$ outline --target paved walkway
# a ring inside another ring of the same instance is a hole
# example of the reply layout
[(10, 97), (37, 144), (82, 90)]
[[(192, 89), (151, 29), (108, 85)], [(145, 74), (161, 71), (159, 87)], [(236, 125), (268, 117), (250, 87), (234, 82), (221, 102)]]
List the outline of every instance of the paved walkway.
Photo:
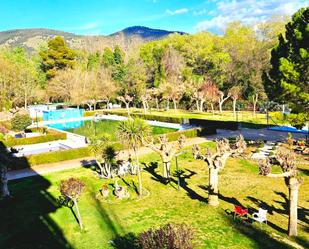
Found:
[[(204, 137), (192, 138), (186, 140), (185, 146), (191, 146), (194, 144), (200, 144), (210, 140), (213, 140), (217, 138), (227, 137), (234, 137), (241, 134), (247, 139), (257, 140), (258, 139), (262, 140), (266, 140), (274, 142), (279, 141), (285, 141), (287, 137), (287, 132), (274, 131), (265, 129), (242, 129), (237, 131), (223, 130), (217, 130), (217, 134)], [(40, 174), (39, 175), (66, 170), (77, 168), (82, 166), (94, 160), (92, 157), (77, 159), (53, 163), (34, 166), (31, 168), (13, 171), (8, 173), (8, 179), (13, 180), (36, 175)], [(139, 151), (139, 155), (144, 155), (152, 152), (152, 150), (143, 146)], [(302, 134), (294, 133), (293, 137), (297, 139), (304, 139), (306, 135)], [(128, 151), (122, 151), (120, 156), (127, 156)]]

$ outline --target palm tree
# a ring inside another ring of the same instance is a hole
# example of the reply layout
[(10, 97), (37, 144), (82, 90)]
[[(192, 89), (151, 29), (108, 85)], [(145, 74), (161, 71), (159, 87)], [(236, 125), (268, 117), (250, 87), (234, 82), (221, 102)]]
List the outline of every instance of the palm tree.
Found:
[(139, 160), (138, 153), (139, 149), (142, 144), (143, 140), (148, 136), (150, 135), (150, 128), (149, 126), (144, 120), (136, 118), (137, 119), (129, 118), (128, 120), (121, 122), (121, 123), (118, 128), (118, 135), (121, 141), (125, 144), (127, 144), (128, 148), (133, 150), (136, 160), (137, 171), (138, 177), (139, 187), (138, 192), (141, 197), (142, 194), (142, 182), (139, 164)]
[(110, 136), (107, 134), (103, 134), (99, 136), (93, 135), (89, 137), (90, 141), (90, 143), (89, 147), (91, 152), (95, 158), (97, 166), (98, 166), (100, 171), (99, 176), (102, 178), (108, 178), (106, 179), (113, 177), (112, 166), (114, 160), (117, 154), (115, 150), (112, 146), (110, 142)]

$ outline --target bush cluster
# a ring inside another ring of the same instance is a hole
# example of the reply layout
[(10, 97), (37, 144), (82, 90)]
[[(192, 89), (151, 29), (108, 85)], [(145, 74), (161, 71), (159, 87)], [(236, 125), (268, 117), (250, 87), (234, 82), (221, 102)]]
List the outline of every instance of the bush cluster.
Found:
[(138, 240), (142, 249), (193, 249), (193, 232), (191, 228), (184, 224), (178, 225), (167, 224), (155, 230), (151, 229), (147, 231), (140, 234)]
[(13, 130), (18, 131), (24, 131), (26, 128), (32, 124), (32, 120), (29, 114), (16, 114), (11, 120), (11, 126)]

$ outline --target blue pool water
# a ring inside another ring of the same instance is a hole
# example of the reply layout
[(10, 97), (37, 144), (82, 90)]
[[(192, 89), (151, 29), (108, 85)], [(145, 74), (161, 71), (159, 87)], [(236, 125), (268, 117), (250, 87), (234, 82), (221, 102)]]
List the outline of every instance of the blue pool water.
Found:
[(49, 127), (61, 130), (68, 130), (76, 128), (78, 128), (84, 125), (84, 121), (80, 120), (82, 121), (77, 121), (67, 122), (52, 124), (46, 125)]
[(77, 119), (83, 117), (84, 110), (83, 109), (69, 108), (67, 109), (51, 110), (43, 112), (43, 120), (46, 121), (55, 121), (67, 119)]

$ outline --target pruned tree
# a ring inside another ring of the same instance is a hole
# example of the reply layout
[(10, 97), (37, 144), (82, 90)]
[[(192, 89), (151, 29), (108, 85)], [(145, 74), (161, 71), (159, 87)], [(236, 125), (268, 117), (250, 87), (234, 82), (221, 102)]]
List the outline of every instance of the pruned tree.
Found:
[(148, 93), (149, 93), (151, 98), (155, 99), (156, 105), (156, 109), (158, 110), (160, 109), (159, 105), (159, 101), (162, 96), (162, 93), (159, 88), (150, 88), (152, 89), (148, 89)]
[(125, 104), (127, 111), (128, 115), (130, 115), (130, 104), (134, 99), (133, 97), (127, 94), (123, 95), (125, 96), (121, 96), (117, 97), (117, 99)]
[[(217, 99), (218, 97), (219, 91), (218, 87), (214, 84), (213, 84), (211, 80), (206, 80), (206, 82), (201, 86), (200, 90), (199, 90), (201, 94), (201, 98), (203, 99), (210, 104), (213, 115), (214, 113), (214, 105), (216, 101), (217, 103)], [(202, 110), (202, 103), (201, 105), (201, 112)]]
[(229, 92), (228, 92), (226, 96), (225, 97), (225, 93), (221, 91), (219, 91), (218, 94), (218, 98), (219, 110), (221, 114), (222, 112), (222, 107), (225, 101), (231, 96)]
[(141, 99), (144, 110), (145, 114), (149, 108), (149, 102), (151, 99), (151, 95), (149, 91), (145, 90), (144, 94), (141, 95)]
[(233, 101), (233, 112), (235, 118), (236, 116), (236, 103), (240, 96), (241, 96), (242, 88), (239, 86), (234, 86), (230, 89), (229, 90), (229, 94), (231, 97)]
[(194, 145), (192, 149), (193, 155), (195, 159), (201, 159), (205, 161), (209, 169), (209, 179), (208, 192), (209, 196), (208, 201), (209, 205), (215, 206), (219, 205), (218, 194), (219, 194), (218, 187), (218, 172), (224, 168), (227, 160), (230, 156), (234, 155), (234, 156), (242, 154), (246, 148), (246, 143), (243, 136), (239, 135), (236, 139), (236, 142), (234, 146), (230, 146), (229, 140), (225, 139), (217, 140), (216, 145), (216, 150), (217, 151), (213, 152), (208, 148), (205, 155), (202, 155), (200, 147), (198, 145)]
[(79, 180), (74, 178), (68, 178), (70, 179), (61, 181), (60, 186), (60, 191), (63, 196), (73, 201), (75, 207), (76, 207), (78, 222), (81, 229), (83, 229), (83, 225), (80, 213), (77, 202), (83, 190), (84, 190), (85, 184)]
[(252, 102), (253, 106), (253, 114), (255, 117), (256, 113), (256, 109), (258, 101), (259, 95), (260, 94), (256, 93), (252, 95), (251, 94), (250, 98)]
[(303, 178), (299, 177), (296, 162), (296, 156), (292, 149), (287, 146), (281, 146), (276, 153), (275, 157), (276, 163), (281, 167), (282, 173), (275, 174), (271, 173), (272, 169), (272, 165), (269, 158), (264, 159), (259, 161), (259, 174), (263, 176), (271, 177), (275, 178), (279, 178), (284, 177), (285, 183), (289, 190), (289, 213), (288, 236), (297, 236), (297, 225), (298, 213), (297, 209), (298, 201), (298, 195), (300, 186), (303, 182)]
[(185, 140), (185, 136), (180, 136), (177, 141), (176, 141), (169, 143), (168, 139), (166, 135), (163, 135), (159, 136), (159, 143), (157, 144), (154, 143), (153, 139), (150, 141), (144, 140), (144, 144), (155, 152), (159, 154), (162, 160), (163, 166), (163, 175), (168, 181), (170, 178), (170, 173), (171, 161), (177, 152), (183, 148)]

